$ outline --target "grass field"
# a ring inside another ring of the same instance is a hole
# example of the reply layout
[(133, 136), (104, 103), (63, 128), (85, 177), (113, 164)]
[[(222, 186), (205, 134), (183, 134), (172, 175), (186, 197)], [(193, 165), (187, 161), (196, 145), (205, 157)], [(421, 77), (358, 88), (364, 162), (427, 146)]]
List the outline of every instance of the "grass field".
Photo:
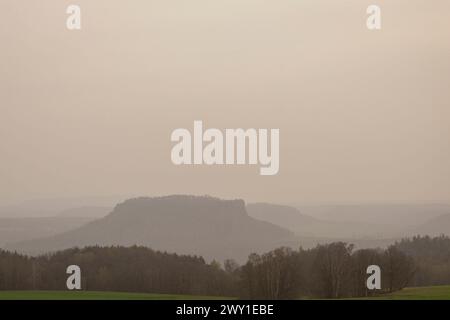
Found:
[[(0, 291), (0, 300), (210, 300), (235, 299), (230, 297), (201, 296), (181, 295), (159, 294), (132, 293), (120, 292), (105, 292), (83, 291)], [(450, 300), (450, 286), (436, 286), (434, 287), (426, 287), (406, 288), (400, 291), (391, 294), (381, 295), (376, 297), (366, 298), (360, 298), (358, 299), (383, 300)]]
[(389, 300), (450, 300), (450, 286), (435, 286), (433, 287), (414, 287), (406, 288), (400, 291), (389, 294), (381, 295), (376, 297), (368, 298), (363, 298), (366, 299)]
[(84, 291), (0, 291), (0, 300), (208, 300), (229, 299), (233, 299), (228, 297), (202, 296), (181, 295), (159, 294), (132, 293), (118, 292), (106, 292)]

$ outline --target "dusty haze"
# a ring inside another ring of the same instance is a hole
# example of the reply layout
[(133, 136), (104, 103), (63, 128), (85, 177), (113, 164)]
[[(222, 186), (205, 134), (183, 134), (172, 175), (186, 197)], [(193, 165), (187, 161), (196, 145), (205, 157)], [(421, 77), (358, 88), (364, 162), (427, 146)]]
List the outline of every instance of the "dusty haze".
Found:
[[(256, 201), (309, 203), (320, 202), (356, 203), (427, 202), (450, 202), (450, 17), (449, 0), (343, 1), (256, 0), (130, 1), (105, 0), (47, 1), (1, 0), (0, 8), (0, 204), (8, 204), (28, 199), (56, 197), (108, 196), (118, 194), (154, 195), (178, 193), (205, 194)], [(193, 120), (202, 120), (207, 128), (280, 128), (280, 172), (276, 177), (261, 177), (256, 166), (175, 167), (170, 161), (170, 133), (177, 128), (192, 128)], [(65, 8), (74, 2), (82, 7), (82, 31), (69, 32), (65, 27)], [(367, 5), (377, 2), (382, 8), (383, 30), (371, 33), (365, 26)]]

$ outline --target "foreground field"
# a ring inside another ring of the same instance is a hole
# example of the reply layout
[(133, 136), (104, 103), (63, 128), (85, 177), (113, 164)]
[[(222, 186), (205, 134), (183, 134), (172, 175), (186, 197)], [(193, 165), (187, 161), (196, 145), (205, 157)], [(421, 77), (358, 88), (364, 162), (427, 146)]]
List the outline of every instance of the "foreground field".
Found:
[(158, 294), (131, 293), (113, 292), (76, 291), (0, 291), (0, 300), (207, 300), (230, 299), (229, 297), (200, 296), (182, 295)]
[(436, 286), (432, 287), (416, 287), (406, 288), (400, 291), (389, 294), (383, 295), (377, 297), (369, 298), (367, 299), (392, 300), (450, 300), (450, 286)]
[[(229, 297), (202, 296), (182, 295), (160, 294), (131, 293), (121, 292), (106, 292), (84, 291), (0, 291), (0, 300), (207, 300), (236, 299)], [(450, 286), (435, 286), (433, 287), (416, 287), (406, 288), (400, 291), (391, 294), (381, 295), (376, 297), (366, 298), (359, 298), (357, 299), (384, 300), (450, 300)]]

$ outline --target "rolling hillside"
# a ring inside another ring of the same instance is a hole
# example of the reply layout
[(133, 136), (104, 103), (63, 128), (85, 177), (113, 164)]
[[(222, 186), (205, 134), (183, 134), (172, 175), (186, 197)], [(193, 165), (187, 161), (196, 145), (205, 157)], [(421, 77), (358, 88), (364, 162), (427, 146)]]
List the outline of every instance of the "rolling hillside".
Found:
[(85, 217), (60, 216), (58, 217), (44, 217), (22, 218), (0, 218), (0, 247), (12, 242), (31, 240), (37, 238), (52, 236), (64, 232), (77, 228), (93, 220), (93, 218)]
[(247, 205), (247, 210), (252, 217), (269, 222), (290, 230), (302, 238), (311, 237), (321, 240), (334, 239), (345, 239), (366, 238), (370, 237), (375, 238), (380, 238), (389, 237), (394, 233), (390, 232), (393, 228), (385, 225), (360, 221), (344, 221), (336, 219), (332, 217), (317, 218), (310, 215), (306, 214), (307, 210), (303, 211), (291, 206), (262, 203), (253, 203)]

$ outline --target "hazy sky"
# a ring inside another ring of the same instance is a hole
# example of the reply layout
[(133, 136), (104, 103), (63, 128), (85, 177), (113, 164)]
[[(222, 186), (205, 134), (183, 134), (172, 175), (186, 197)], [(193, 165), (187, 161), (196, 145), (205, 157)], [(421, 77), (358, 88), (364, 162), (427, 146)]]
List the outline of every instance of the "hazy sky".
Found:
[[(117, 194), (158, 195), (175, 193), (206, 194), (257, 201), (300, 202), (450, 202), (450, 0), (341, 0), (134, 0), (130, 1), (116, 0), (0, 0), (0, 204), (36, 198), (94, 196)], [(280, 170), (277, 176), (259, 176), (259, 166), (173, 166), (170, 157), (170, 133), (177, 128), (192, 128), (193, 120), (202, 120), (207, 128), (280, 128)], [(382, 31), (368, 31), (365, 24), (367, 6), (374, 3), (382, 6)], [(66, 6), (79, 3), (82, 10), (82, 31), (66, 30)]]

